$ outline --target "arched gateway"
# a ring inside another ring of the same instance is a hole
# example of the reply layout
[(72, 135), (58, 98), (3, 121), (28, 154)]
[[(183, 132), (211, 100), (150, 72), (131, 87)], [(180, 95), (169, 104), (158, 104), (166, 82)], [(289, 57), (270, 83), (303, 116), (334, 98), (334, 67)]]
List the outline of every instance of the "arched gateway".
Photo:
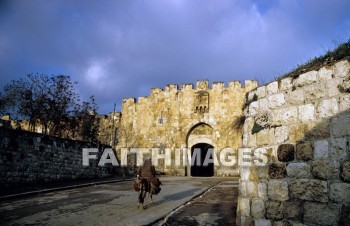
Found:
[(214, 165), (212, 162), (204, 161), (209, 157), (213, 158), (211, 153), (210, 155), (210, 151), (214, 152), (214, 148), (215, 144), (214, 145), (215, 136), (214, 129), (209, 125), (205, 123), (198, 123), (191, 128), (188, 133), (187, 140), (187, 147), (191, 150), (192, 162), (193, 163), (188, 169), (187, 175), (207, 177), (214, 176)]

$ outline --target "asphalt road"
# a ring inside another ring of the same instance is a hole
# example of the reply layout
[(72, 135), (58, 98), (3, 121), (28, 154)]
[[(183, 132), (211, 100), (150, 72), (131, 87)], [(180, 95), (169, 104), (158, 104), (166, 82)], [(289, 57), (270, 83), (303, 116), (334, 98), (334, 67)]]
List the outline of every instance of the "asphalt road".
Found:
[[(148, 198), (146, 201), (146, 205), (144, 210), (137, 208), (137, 193), (133, 189), (133, 182), (129, 181), (107, 184), (48, 193), (20, 199), (4, 201), (0, 202), (0, 225), (23, 225), (27, 224), (38, 225), (139, 225), (162, 224), (162, 219), (167, 216), (174, 210), (190, 201), (215, 185), (217, 185), (223, 181), (232, 180), (227, 178), (217, 178), (213, 177), (207, 178), (181, 177), (163, 177), (161, 180), (163, 184), (161, 192), (153, 198), (154, 202), (151, 206)], [(227, 193), (227, 199), (232, 197)]]

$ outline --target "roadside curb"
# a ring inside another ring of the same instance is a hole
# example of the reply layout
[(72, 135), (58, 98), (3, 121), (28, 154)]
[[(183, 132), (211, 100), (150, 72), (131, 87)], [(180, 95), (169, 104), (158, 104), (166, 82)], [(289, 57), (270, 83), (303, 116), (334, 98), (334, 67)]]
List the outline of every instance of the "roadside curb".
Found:
[(0, 201), (4, 201), (12, 199), (28, 197), (28, 196), (32, 196), (40, 194), (58, 191), (60, 191), (72, 189), (85, 187), (97, 185), (113, 183), (128, 181), (133, 181), (134, 179), (132, 178), (128, 178), (130, 179), (118, 179), (105, 181), (101, 181), (88, 183), (72, 185), (68, 186), (45, 189), (34, 191), (27, 192), (9, 195), (3, 196), (0, 197)]

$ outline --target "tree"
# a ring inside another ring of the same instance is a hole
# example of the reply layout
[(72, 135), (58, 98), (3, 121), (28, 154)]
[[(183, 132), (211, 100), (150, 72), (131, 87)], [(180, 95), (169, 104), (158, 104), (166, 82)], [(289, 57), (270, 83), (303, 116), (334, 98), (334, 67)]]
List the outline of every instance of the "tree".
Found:
[(12, 80), (11, 83), (4, 86), (4, 93), (1, 98), (4, 105), (2, 108), (9, 108), (14, 112), (24, 118), (28, 118), (31, 132), (35, 130), (36, 126), (40, 124), (43, 128), (43, 133), (53, 135), (60, 135), (72, 114), (73, 110), (77, 108), (79, 97), (75, 91), (74, 86), (76, 83), (72, 82), (69, 76), (63, 75), (53, 76), (33, 74), (28, 74), (26, 79)]
[(81, 110), (78, 117), (80, 119), (81, 125), (80, 130), (80, 134), (83, 140), (87, 140), (91, 142), (97, 142), (97, 141), (99, 126), (97, 115), (98, 106), (95, 102), (95, 100), (94, 95), (90, 97), (91, 102), (83, 102)]

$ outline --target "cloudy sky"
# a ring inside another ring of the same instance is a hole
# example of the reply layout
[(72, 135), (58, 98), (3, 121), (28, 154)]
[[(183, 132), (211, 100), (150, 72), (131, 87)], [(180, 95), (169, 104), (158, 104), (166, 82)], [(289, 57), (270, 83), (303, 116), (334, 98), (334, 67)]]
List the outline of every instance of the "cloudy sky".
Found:
[(23, 77), (28, 73), (61, 74), (70, 75), (74, 81), (78, 82), (77, 89), (84, 99), (94, 94), (100, 108), (99, 113), (107, 113), (113, 111), (113, 103), (116, 102), (120, 108), (122, 98), (129, 97), (148, 96), (152, 87), (163, 87), (167, 84), (195, 83), (197, 79), (207, 79), (211, 82), (240, 80), (255, 79), (261, 84), (271, 81), (275, 78), (314, 57), (323, 54), (337, 45), (350, 39), (350, 0), (154, 0), (117, 0), (113, 1), (73, 0), (0, 0), (0, 88), (12, 79)]

